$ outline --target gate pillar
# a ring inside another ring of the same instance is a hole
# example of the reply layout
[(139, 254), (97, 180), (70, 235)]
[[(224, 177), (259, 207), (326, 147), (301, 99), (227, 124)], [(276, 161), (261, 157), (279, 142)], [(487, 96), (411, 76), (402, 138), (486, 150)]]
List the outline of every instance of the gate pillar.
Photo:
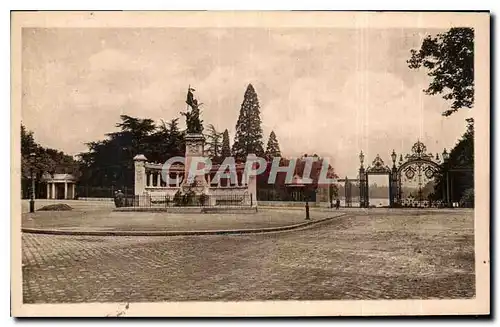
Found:
[(368, 203), (367, 180), (365, 172), (365, 170), (362, 166), (359, 170), (359, 174), (360, 200), (360, 207), (362, 208), (366, 208)]

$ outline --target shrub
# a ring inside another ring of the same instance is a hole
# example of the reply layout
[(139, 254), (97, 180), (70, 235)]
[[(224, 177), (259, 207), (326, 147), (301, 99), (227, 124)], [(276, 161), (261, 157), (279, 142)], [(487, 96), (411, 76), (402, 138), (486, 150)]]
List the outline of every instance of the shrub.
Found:
[(194, 205), (195, 196), (195, 192), (191, 190), (184, 195), (183, 200), (185, 206)]
[(180, 206), (182, 205), (183, 197), (179, 189), (175, 194), (173, 200), (175, 206)]
[(51, 205), (47, 205), (37, 210), (39, 211), (69, 211), (73, 209), (73, 208), (66, 204), (53, 204)]
[(474, 189), (472, 188), (470, 188), (465, 190), (459, 202), (461, 208), (462, 207), (470, 207), (468, 208), (474, 207)]
[(208, 195), (204, 193), (202, 193), (199, 197), (199, 205), (203, 206), (205, 205), (207, 200), (208, 200)]

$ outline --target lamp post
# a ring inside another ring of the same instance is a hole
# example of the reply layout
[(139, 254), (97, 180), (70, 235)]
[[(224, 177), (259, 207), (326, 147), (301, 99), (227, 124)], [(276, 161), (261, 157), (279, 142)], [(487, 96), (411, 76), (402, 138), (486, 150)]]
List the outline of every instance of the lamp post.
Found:
[(449, 154), (445, 148), (442, 154), (443, 162), (444, 166), (446, 170), (446, 198), (447, 206), (451, 208), (452, 207), (452, 203), (450, 197), (449, 177), (449, 167), (447, 167), (447, 163), (449, 158)]
[(360, 197), (360, 207), (365, 209), (366, 205), (365, 201), (366, 199), (366, 192), (365, 173), (363, 165), (365, 156), (364, 155), (362, 150), (359, 155), (360, 164), (359, 173), (359, 177)]
[(306, 215), (305, 220), (310, 220), (310, 212), (309, 201), (311, 197), (311, 193), (312, 191), (306, 188), (304, 191), (305, 197), (305, 202), (306, 200), (305, 207), (305, 213)]
[(30, 213), (34, 213), (35, 209), (35, 182), (33, 165), (34, 165), (36, 157), (36, 153), (33, 152), (29, 154), (30, 164), (30, 171), (31, 183), (30, 202)]
[(396, 155), (394, 148), (391, 154), (391, 158), (393, 163), (390, 179), (390, 186), (389, 184), (390, 192), (390, 207), (394, 207), (397, 202), (397, 196), (398, 198), (397, 191), (397, 180), (398, 180), (396, 163), (397, 157), (397, 153)]

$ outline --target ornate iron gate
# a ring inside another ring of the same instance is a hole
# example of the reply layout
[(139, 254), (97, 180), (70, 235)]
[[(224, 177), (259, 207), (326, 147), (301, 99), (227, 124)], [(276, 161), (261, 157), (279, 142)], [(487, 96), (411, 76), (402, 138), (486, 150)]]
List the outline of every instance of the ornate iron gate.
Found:
[(370, 166), (365, 169), (363, 165), (364, 161), (364, 155), (362, 151), (359, 156), (360, 162), (359, 174), (360, 196), (360, 207), (369, 207), (368, 181), (369, 175), (377, 174), (378, 175), (388, 175), (389, 183), (389, 197), (390, 207), (401, 206), (408, 199), (402, 199), (402, 187), (403, 181), (416, 181), (418, 186), (417, 206), (422, 207), (425, 201), (422, 196), (422, 189), (425, 183), (435, 178), (440, 166), (440, 159), (437, 153), (434, 159), (432, 154), (427, 152), (426, 146), (418, 140), (411, 148), (411, 153), (406, 155), (404, 160), (401, 154), (398, 163), (396, 163), (397, 155), (393, 149), (391, 156), (393, 165), (392, 168), (386, 165), (378, 154)]

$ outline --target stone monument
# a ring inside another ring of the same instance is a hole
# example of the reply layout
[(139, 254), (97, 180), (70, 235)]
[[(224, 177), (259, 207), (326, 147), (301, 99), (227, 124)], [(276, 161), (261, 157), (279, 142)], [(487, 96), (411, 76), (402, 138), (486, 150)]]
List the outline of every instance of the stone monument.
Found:
[(186, 117), (186, 125), (187, 127), (185, 139), (186, 148), (185, 155), (184, 175), (185, 177), (181, 185), (181, 192), (184, 193), (193, 192), (197, 195), (203, 194), (208, 195), (210, 186), (206, 180), (204, 175), (197, 175), (190, 181), (188, 177), (192, 161), (194, 157), (204, 157), (204, 148), (205, 138), (202, 133), (203, 129), (202, 121), (200, 118), (200, 111), (199, 107), (201, 106), (194, 97), (193, 93), (195, 90), (189, 86), (186, 102), (187, 106), (187, 112), (181, 112), (182, 115)]

